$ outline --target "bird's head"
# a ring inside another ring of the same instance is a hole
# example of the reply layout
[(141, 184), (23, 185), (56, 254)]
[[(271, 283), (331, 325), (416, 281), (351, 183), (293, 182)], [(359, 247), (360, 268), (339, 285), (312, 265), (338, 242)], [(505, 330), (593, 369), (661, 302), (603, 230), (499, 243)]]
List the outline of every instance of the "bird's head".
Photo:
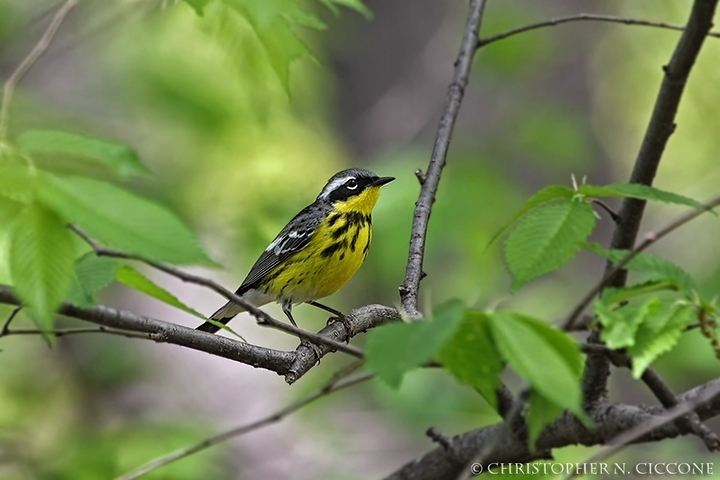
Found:
[(339, 211), (353, 211), (367, 215), (371, 213), (379, 197), (381, 187), (395, 179), (394, 177), (380, 177), (369, 170), (354, 168), (341, 171), (330, 178), (317, 198), (318, 201), (329, 202)]

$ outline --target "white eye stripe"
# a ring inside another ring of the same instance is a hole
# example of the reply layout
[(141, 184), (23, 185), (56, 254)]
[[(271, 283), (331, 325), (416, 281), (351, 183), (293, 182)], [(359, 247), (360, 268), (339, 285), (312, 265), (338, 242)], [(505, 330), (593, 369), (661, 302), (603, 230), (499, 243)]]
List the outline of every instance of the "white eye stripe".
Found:
[(355, 176), (347, 176), (336, 179), (326, 186), (321, 193), (318, 198), (321, 199), (327, 199), (332, 192), (336, 190), (342, 186), (351, 179), (355, 179)]

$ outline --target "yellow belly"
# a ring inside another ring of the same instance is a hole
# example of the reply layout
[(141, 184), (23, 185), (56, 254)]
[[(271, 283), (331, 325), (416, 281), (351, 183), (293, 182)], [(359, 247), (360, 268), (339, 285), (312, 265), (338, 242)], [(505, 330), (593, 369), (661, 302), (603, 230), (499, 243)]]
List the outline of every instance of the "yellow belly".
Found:
[(329, 219), (334, 215), (339, 215), (334, 221), (327, 221), (319, 226), (308, 246), (291, 257), (269, 274), (269, 278), (275, 273), (280, 272), (262, 290), (275, 297), (280, 302), (288, 300), (296, 304), (319, 299), (337, 292), (354, 275), (363, 263), (369, 250), (372, 234), (372, 227), (368, 216), (360, 215), (350, 215), (330, 214)]

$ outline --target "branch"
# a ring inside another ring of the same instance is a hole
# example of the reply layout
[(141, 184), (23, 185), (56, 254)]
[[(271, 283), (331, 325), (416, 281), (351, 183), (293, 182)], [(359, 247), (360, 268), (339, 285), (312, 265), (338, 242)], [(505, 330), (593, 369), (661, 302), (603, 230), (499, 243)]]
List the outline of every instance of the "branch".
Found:
[[(603, 277), (578, 303), (568, 317), (563, 328), (567, 331), (573, 331), (577, 320), (592, 301), (604, 288), (610, 285), (616, 286), (614, 281), (626, 265), (640, 253), (648, 248), (653, 244), (672, 232), (704, 213), (710, 211), (715, 207), (720, 205), (720, 195), (702, 205), (702, 207), (691, 211), (679, 217), (656, 232), (647, 232), (643, 241), (630, 251), (614, 266), (611, 262), (612, 267)], [(625, 281), (623, 278), (623, 285)]]
[(658, 441), (691, 433), (683, 430), (671, 422), (695, 409), (701, 419), (705, 420), (720, 414), (720, 379), (715, 379), (680, 396), (682, 411), (676, 410), (668, 412), (658, 407), (645, 407), (600, 401), (589, 413), (595, 423), (595, 428), (589, 430), (571, 414), (566, 413), (544, 430), (537, 442), (535, 451), (530, 452), (526, 441), (522, 441), (511, 435), (502, 435), (504, 424), (498, 424), (462, 434), (449, 439), (449, 445), (437, 448), (414, 460), (388, 476), (385, 480), (431, 480), (455, 478), (479, 450), (489, 443), (494, 443), (494, 447), (483, 463), (472, 467), (481, 467), (485, 472), (490, 464), (524, 463), (543, 458), (545, 454), (553, 449), (573, 445), (595, 446), (604, 444), (626, 432), (633, 431), (632, 443)]
[(409, 252), (405, 279), (400, 291), (402, 306), (406, 314), (414, 318), (421, 317), (418, 308), (418, 294), (420, 281), (423, 277), (423, 260), (429, 219), (443, 168), (444, 168), (452, 134), (467, 84), (478, 39), (478, 35), (485, 5), (485, 0), (471, 0), (468, 17), (459, 53), (455, 65), (455, 69), (452, 81), (449, 86), (444, 110), (438, 129), (433, 150), (427, 171), (424, 175), (415, 174), (420, 179), (424, 178), (414, 213)]
[(148, 473), (168, 464), (225, 441), (254, 431), (271, 424), (279, 422), (294, 412), (320, 398), (332, 393), (368, 380), (372, 378), (372, 374), (363, 374), (343, 381), (335, 376), (323, 387), (309, 395), (266, 417), (243, 426), (237, 427), (212, 437), (206, 439), (194, 445), (181, 449), (157, 459), (129, 473), (117, 478), (116, 480), (134, 480)]
[[(631, 174), (630, 182), (651, 186), (669, 137), (675, 130), (675, 117), (688, 77), (707, 35), (712, 27), (712, 21), (718, 0), (695, 0), (686, 26), (667, 66), (663, 68), (664, 76), (649, 123)], [(619, 214), (620, 220), (616, 225), (609, 249), (631, 249), (634, 245), (646, 202), (641, 200), (626, 198), (623, 202)], [(595, 355), (588, 355), (584, 369), (583, 390), (586, 405), (593, 403), (607, 394), (607, 382), (610, 372), (609, 359)], [(609, 286), (620, 287), (625, 286), (627, 271), (619, 271), (610, 281)], [(598, 330), (594, 330), (588, 339), (589, 342), (599, 342)], [(607, 261), (605, 271), (606, 275), (613, 270), (612, 262)]]
[[(656, 415), (646, 420), (630, 429), (619, 434), (610, 440), (611, 446), (599, 452), (595, 455), (588, 459), (585, 463), (596, 463), (606, 459), (624, 448), (635, 441), (652, 433), (658, 429), (690, 413), (694, 412), (705, 404), (715, 402), (720, 400), (720, 385), (716, 384), (715, 385), (705, 389), (693, 398), (688, 399), (672, 408), (662, 415)], [(567, 477), (568, 478), (574, 478), (575, 472)]]
[(41, 335), (50, 334), (56, 337), (68, 336), (71, 335), (93, 333), (101, 333), (126, 337), (129, 338), (139, 338), (155, 340), (153, 333), (144, 333), (110, 329), (101, 325), (100, 327), (90, 327), (64, 328), (49, 330), (27, 329), (21, 329), (5, 330), (0, 333), (0, 337), (19, 335)]
[[(539, 22), (520, 27), (489, 37), (479, 40), (477, 48), (479, 48), (514, 35), (541, 28), (577, 21), (595, 21), (654, 27), (674, 30), (679, 31), (684, 31), (685, 27), (680, 25), (670, 24), (663, 22), (657, 22), (637, 19), (617, 17), (607, 15), (582, 13), (582, 14), (573, 15)], [(714, 32), (709, 32), (708, 36), (720, 38), (720, 33)]]
[[(63, 304), (58, 313), (70, 317), (91, 322), (111, 330), (106, 332), (121, 335), (150, 339), (158, 343), (166, 343), (186, 347), (275, 372), (279, 375), (285, 376), (288, 383), (295, 382), (314, 366), (318, 359), (314, 356), (313, 349), (302, 343), (295, 351), (282, 351), (250, 344), (230, 338), (201, 331), (156, 319), (140, 316), (127, 311), (119, 310), (104, 306), (97, 306), (85, 309), (68, 304)], [(342, 322), (333, 323), (317, 333), (311, 332), (313, 336), (323, 337), (323, 341), (333, 344), (346, 341), (353, 336), (365, 330), (393, 320), (397, 320), (401, 317), (396, 309), (379, 305), (369, 305), (350, 311), (346, 317), (346, 322), (353, 330), (349, 333)], [(0, 303), (15, 305), (21, 304), (10, 286), (0, 285)], [(318, 348), (322, 356), (334, 350), (324, 345)]]
[(79, 0), (67, 0), (65, 4), (60, 8), (53, 18), (40, 40), (28, 55), (12, 73), (5, 84), (3, 91), (2, 103), (0, 106), (0, 142), (4, 141), (7, 135), (9, 116), (9, 110), (15, 88), (36, 62), (45, 52), (49, 47), (53, 40), (60, 26), (66, 17), (77, 4)]
[(94, 251), (96, 255), (122, 259), (139, 261), (186, 282), (203, 286), (212, 290), (229, 300), (241, 306), (260, 323), (258, 324), (286, 332), (311, 341), (319, 345), (329, 346), (335, 349), (362, 359), (364, 353), (357, 348), (334, 340), (280, 321), (276, 319), (261, 309), (248, 302), (238, 295), (228, 290), (212, 280), (191, 274), (165, 264), (137, 255), (121, 251), (105, 248), (74, 224), (70, 224), (69, 228), (82, 238)]

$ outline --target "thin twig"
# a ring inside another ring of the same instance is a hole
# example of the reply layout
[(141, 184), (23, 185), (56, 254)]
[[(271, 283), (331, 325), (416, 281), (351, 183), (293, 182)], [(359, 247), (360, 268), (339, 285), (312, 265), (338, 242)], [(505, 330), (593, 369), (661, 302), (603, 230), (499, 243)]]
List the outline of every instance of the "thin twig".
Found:
[[(686, 28), (681, 25), (671, 24), (663, 22), (659, 22), (628, 18), (616, 17), (608, 15), (582, 13), (535, 23), (520, 27), (489, 37), (482, 39), (478, 42), (478, 48), (482, 47), (495, 42), (517, 34), (537, 29), (575, 21), (595, 21), (633, 25), (654, 27), (674, 30), (678, 31), (682, 31)], [(707, 35), (720, 39), (720, 33), (715, 32), (711, 32)]]
[(49, 47), (53, 40), (60, 26), (68, 14), (77, 4), (79, 0), (67, 0), (64, 5), (60, 8), (51, 21), (48, 27), (37, 44), (12, 73), (5, 84), (3, 91), (2, 103), (0, 106), (0, 142), (4, 141), (7, 137), (9, 114), (9, 110), (15, 88), (36, 62), (45, 52)]
[[(611, 446), (602, 450), (585, 461), (584, 464), (591, 464), (603, 461), (632, 443), (650, 433), (656, 429), (674, 421), (702, 407), (704, 404), (715, 401), (720, 395), (720, 385), (715, 385), (716, 386), (700, 393), (692, 399), (681, 403), (670, 409), (663, 415), (657, 415), (642, 423), (614, 437), (609, 443)], [(575, 477), (578, 472), (573, 472), (565, 478), (570, 479)]]
[(441, 118), (433, 150), (414, 213), (409, 252), (404, 283), (400, 288), (401, 303), (406, 314), (413, 318), (417, 318), (421, 316), (418, 310), (418, 295), (420, 282), (423, 277), (423, 260), (429, 219), (442, 172), (445, 165), (451, 138), (457, 117), (468, 81), (486, 1), (482, 0), (471, 0), (468, 17), (459, 53), (455, 65), (454, 75), (448, 89), (444, 112)]
[(598, 199), (592, 199), (592, 202), (598, 205), (605, 210), (616, 224), (620, 222), (620, 218), (619, 214), (612, 209), (612, 208), (603, 201)]
[(25, 307), (22, 305), (15, 307), (8, 317), (3, 325), (2, 330), (0, 330), (0, 337), (5, 336), (9, 334), (9, 328), (11, 323), (19, 312)]
[(4, 330), (0, 335), (0, 337), (19, 335), (45, 335), (50, 334), (59, 337), (79, 334), (98, 333), (102, 333), (130, 338), (138, 338), (154, 340), (156, 339), (154, 334), (150, 333), (135, 332), (112, 329), (101, 326), (99, 327), (88, 327), (66, 328), (62, 328), (50, 330), (26, 329), (22, 329)]
[(81, 237), (94, 251), (98, 256), (102, 256), (140, 261), (152, 267), (186, 282), (203, 286), (212, 290), (229, 300), (241, 306), (262, 325), (299, 336), (315, 343), (329, 346), (336, 350), (349, 354), (358, 358), (362, 358), (364, 354), (360, 349), (322, 336), (310, 331), (302, 329), (278, 320), (257, 307), (249, 303), (238, 295), (226, 289), (219, 284), (209, 279), (191, 274), (170, 266), (136, 255), (103, 247), (76, 225), (70, 224), (69, 228)]
[(116, 480), (134, 480), (148, 473), (168, 464), (225, 441), (259, 429), (282, 420), (292, 413), (320, 398), (334, 392), (371, 379), (373, 374), (367, 373), (343, 381), (336, 379), (336, 375), (323, 387), (311, 394), (264, 418), (230, 430), (206, 439), (194, 445), (176, 451), (170, 454), (161, 457), (129, 473), (117, 478)]
[(616, 274), (622, 270), (628, 263), (640, 253), (659, 240), (668, 234), (704, 213), (719, 205), (720, 205), (720, 195), (706, 203), (701, 207), (683, 215), (656, 232), (650, 232), (645, 235), (645, 240), (630, 251), (617, 263), (613, 267), (578, 303), (568, 317), (563, 328), (568, 331), (572, 330), (576, 321), (585, 309), (602, 290), (611, 283)]

